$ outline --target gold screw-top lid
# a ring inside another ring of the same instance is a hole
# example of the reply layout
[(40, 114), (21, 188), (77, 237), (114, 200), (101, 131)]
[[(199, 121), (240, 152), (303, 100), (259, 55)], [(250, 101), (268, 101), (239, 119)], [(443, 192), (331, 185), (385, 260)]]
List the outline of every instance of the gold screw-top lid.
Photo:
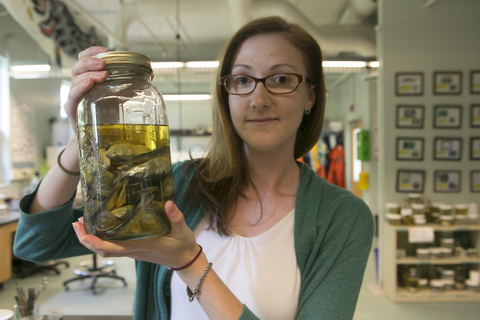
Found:
[(114, 51), (110, 52), (106, 52), (97, 54), (91, 57), (100, 58), (105, 60), (106, 64), (133, 64), (141, 66), (147, 68), (151, 72), (153, 72), (151, 65), (151, 60), (146, 56), (142, 54), (134, 52), (124, 51)]

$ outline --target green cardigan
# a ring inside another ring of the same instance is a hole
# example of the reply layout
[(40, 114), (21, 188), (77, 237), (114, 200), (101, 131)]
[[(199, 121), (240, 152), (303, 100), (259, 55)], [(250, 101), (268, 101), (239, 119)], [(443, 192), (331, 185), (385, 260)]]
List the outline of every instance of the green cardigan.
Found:
[[(363, 201), (347, 191), (331, 184), (319, 177), (304, 164), (298, 163), (301, 174), (295, 204), (294, 243), (297, 261), (301, 276), (301, 285), (296, 320), (325, 319), (353, 319), (354, 312), (373, 238), (373, 219), (370, 211)], [(25, 213), (33, 197), (33, 193), (23, 197), (20, 203), (21, 216), (15, 238), (14, 252), (16, 256), (29, 261), (40, 262), (93, 253), (80, 244), (71, 226), (83, 212), (81, 208), (72, 208), (73, 200), (56, 209), (31, 215)], [(136, 260), (136, 269), (137, 283), (134, 314), (134, 319), (157, 319), (166, 320), (170, 318), (171, 297), (170, 284), (172, 272), (160, 265)], [(184, 214), (187, 225), (193, 230), (202, 217), (202, 207), (186, 198), (186, 191), (193, 172), (186, 178), (182, 173), (182, 163), (178, 163), (173, 166), (175, 193), (175, 203)], [(244, 311), (239, 320), (259, 319), (244, 305)]]

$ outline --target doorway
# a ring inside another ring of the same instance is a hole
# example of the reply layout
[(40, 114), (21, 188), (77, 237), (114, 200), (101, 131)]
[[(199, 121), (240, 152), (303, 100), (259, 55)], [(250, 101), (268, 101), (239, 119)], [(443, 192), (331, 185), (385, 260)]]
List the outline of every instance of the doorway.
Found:
[(362, 127), (362, 120), (355, 120), (350, 123), (350, 136), (351, 140), (350, 147), (351, 148), (350, 153), (352, 161), (350, 165), (351, 173), (351, 179), (350, 183), (351, 187), (351, 192), (357, 196), (357, 197), (362, 198), (363, 194), (361, 189), (359, 188), (359, 184), (360, 174), (363, 169), (362, 165), (362, 161), (357, 159), (357, 133), (361, 131)]

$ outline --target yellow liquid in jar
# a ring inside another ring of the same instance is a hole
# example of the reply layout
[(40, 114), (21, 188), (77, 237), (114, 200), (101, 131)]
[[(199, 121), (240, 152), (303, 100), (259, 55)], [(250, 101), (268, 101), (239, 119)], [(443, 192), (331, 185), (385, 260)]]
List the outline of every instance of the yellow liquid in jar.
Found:
[(168, 126), (158, 126), (122, 124), (115, 125), (79, 126), (78, 131), (82, 196), (85, 222), (88, 232), (102, 239), (112, 241), (134, 239), (167, 234), (171, 228), (170, 223), (165, 213), (164, 206), (168, 200), (174, 200), (169, 137)]

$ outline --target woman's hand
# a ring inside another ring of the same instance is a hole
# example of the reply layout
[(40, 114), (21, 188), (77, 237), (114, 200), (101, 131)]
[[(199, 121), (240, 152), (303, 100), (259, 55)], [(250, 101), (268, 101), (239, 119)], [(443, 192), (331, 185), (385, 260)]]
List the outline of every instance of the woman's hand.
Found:
[(71, 68), (72, 74), (72, 79), (67, 101), (64, 106), (66, 114), (68, 115), (69, 121), (72, 128), (75, 133), (77, 132), (77, 109), (78, 105), (82, 99), (83, 94), (93, 87), (94, 83), (97, 83), (105, 81), (108, 75), (106, 71), (102, 71), (105, 66), (105, 62), (103, 59), (90, 57), (93, 55), (100, 53), (107, 52), (108, 48), (95, 46), (96, 47), (91, 47), (79, 53), (78, 58), (79, 60), (74, 63)]
[(170, 267), (177, 268), (188, 264), (198, 253), (199, 249), (192, 231), (186, 224), (182, 213), (175, 205), (172, 201), (168, 201), (165, 206), (166, 213), (171, 222), (171, 232), (164, 236), (159, 236), (142, 239), (110, 242), (104, 241), (97, 237), (87, 233), (83, 222), (83, 218), (73, 224), (74, 229), (80, 242), (87, 248), (95, 252), (103, 257), (129, 257), (137, 260), (150, 262)]

